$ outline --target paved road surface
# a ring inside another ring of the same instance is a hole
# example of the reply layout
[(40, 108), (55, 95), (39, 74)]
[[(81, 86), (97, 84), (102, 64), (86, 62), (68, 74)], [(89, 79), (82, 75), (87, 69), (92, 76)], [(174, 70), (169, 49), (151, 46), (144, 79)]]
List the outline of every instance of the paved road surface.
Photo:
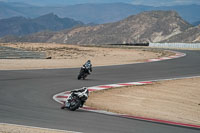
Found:
[(188, 55), (182, 58), (158, 62), (128, 65), (100, 67), (94, 68), (94, 72), (85, 81), (76, 79), (80, 68), (68, 69), (40, 70), (14, 71), (0, 71), (0, 122), (19, 124), (23, 124), (31, 126), (36, 126), (50, 128), (63, 129), (81, 132), (94, 133), (103, 133), (107, 132), (112, 133), (127, 133), (131, 132), (138, 133), (199, 133), (200, 130), (189, 128), (149, 122), (118, 117), (78, 110), (74, 112), (59, 109), (61, 105), (52, 100), (53, 95), (62, 91), (75, 89), (84, 86), (91, 86), (123, 82), (141, 81), (150, 80), (172, 78), (191, 76), (200, 76), (200, 51), (181, 51), (186, 53)]

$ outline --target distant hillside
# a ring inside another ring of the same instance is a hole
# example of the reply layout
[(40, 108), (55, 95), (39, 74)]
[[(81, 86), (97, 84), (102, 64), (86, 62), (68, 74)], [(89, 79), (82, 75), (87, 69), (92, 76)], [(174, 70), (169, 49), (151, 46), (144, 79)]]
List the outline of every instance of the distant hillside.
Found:
[(41, 42), (39, 43), (45, 42), (43, 43), (48, 42), (49, 37), (50, 38), (53, 38), (55, 34), (54, 32), (46, 31), (43, 32), (39, 32), (34, 34), (22, 36), (19, 36), (9, 35), (2, 38), (0, 38), (0, 42)]
[(129, 16), (137, 14), (145, 11), (160, 10), (173, 10), (179, 13), (180, 16), (185, 20), (191, 23), (193, 23), (200, 20), (200, 5), (181, 5), (177, 6), (155, 7), (149, 6), (135, 5), (122, 3), (118, 3), (96, 4), (82, 4), (67, 6), (60, 6), (52, 7), (44, 6), (46, 7), (34, 6), (21, 3), (12, 3), (0, 2), (0, 19), (7, 18), (15, 16), (20, 16), (32, 18), (47, 14), (52, 12), (60, 17), (66, 17), (81, 21), (87, 24), (88, 23), (93, 23), (100, 24), (114, 22), (124, 19)]
[(196, 26), (200, 25), (200, 21), (199, 21), (192, 23), (192, 25)]
[[(50, 33), (49, 36), (47, 31), (46, 36), (41, 39), (42, 42), (54, 42), (58, 43), (81, 44), (117, 44), (130, 43), (153, 42), (159, 42), (168, 39), (173, 36), (177, 34), (181, 33), (185, 31), (192, 26), (182, 19), (176, 12), (170, 11), (153, 11), (149, 12), (144, 12), (137, 15), (134, 15), (127, 18), (118, 22), (105, 24), (94, 26), (80, 27), (67, 30), (60, 32)], [(26, 42), (36, 42), (40, 41), (41, 36), (44, 36), (44, 33), (38, 33), (18, 38), (14, 38), (14, 40), (11, 38), (4, 38), (0, 41), (18, 41), (18, 40)]]
[[(27, 13), (25, 12), (29, 9), (32, 9), (33, 7), (33, 6), (22, 3), (12, 3), (4, 2), (0, 1), (0, 19), (2, 19), (19, 16), (24, 16), (29, 17), (26, 15)], [(28, 16), (30, 17), (32, 16)]]
[(167, 42), (171, 43), (175, 42), (186, 43), (200, 43), (200, 24), (199, 26), (193, 27), (190, 28), (186, 30), (186, 31), (171, 37), (168, 39), (161, 42)]
[(46, 30), (53, 31), (57, 31), (74, 27), (75, 26), (79, 26), (83, 25), (83, 23), (79, 21), (76, 21), (72, 19), (66, 18), (59, 18), (58, 16), (51, 13), (51, 14), (44, 15), (34, 19), (28, 19), (24, 17), (13, 17), (8, 19), (4, 19), (0, 20), (0, 37), (7, 35), (25, 35), (37, 32)]

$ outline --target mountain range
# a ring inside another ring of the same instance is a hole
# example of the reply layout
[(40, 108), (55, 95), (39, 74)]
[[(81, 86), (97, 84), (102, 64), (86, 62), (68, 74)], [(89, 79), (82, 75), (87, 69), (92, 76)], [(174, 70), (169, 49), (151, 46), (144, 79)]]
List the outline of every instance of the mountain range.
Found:
[(85, 24), (79, 21), (76, 21), (72, 19), (68, 18), (60, 18), (56, 15), (52, 13), (50, 13), (33, 19), (22, 17), (13, 17), (8, 19), (4, 19), (0, 20), (0, 37), (7, 35), (25, 35), (29, 34), (46, 30), (53, 31), (57, 31), (70, 28), (77, 26), (82, 26)]
[(52, 12), (60, 17), (66, 17), (81, 21), (87, 24), (88, 23), (93, 23), (100, 24), (114, 22), (121, 20), (131, 15), (134, 15), (140, 13), (140, 12), (156, 10), (173, 10), (179, 13), (182, 18), (190, 23), (194, 23), (195, 22), (200, 21), (200, 5), (189, 5), (167, 6), (158, 7), (148, 6), (136, 5), (121, 3), (117, 3), (95, 4), (86, 4), (68, 5), (49, 7), (51, 6), (35, 6), (22, 3), (10, 2), (0, 2), (0, 19), (2, 19), (17, 16), (21, 16), (31, 18), (39, 17), (39, 16), (50, 13)]
[(200, 42), (200, 26), (194, 26), (190, 24), (186, 21), (181, 18), (177, 12), (173, 11), (149, 11), (147, 12), (143, 12), (136, 15), (129, 16), (129, 17), (118, 22), (102, 24), (94, 26), (88, 26), (76, 27), (69, 29), (57, 32), (49, 32), (47, 31), (29, 35), (17, 37), (15, 36), (8, 36), (0, 39), (0, 42), (47, 42), (56, 43), (79, 44), (119, 44), (136, 43), (159, 42)]

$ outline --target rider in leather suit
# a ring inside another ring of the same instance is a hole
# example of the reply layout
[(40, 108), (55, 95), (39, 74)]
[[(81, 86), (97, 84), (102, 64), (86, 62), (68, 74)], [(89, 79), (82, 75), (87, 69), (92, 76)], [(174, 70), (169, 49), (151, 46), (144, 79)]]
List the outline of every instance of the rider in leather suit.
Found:
[(83, 65), (86, 69), (86, 71), (89, 75), (92, 71), (92, 65), (90, 60), (89, 60)]
[[(76, 92), (82, 92), (86, 91), (87, 87), (83, 87), (79, 89), (72, 90), (71, 93)], [(81, 101), (81, 106), (79, 107), (83, 107), (83, 104), (87, 101)], [(87, 94), (88, 96), (89, 91)]]

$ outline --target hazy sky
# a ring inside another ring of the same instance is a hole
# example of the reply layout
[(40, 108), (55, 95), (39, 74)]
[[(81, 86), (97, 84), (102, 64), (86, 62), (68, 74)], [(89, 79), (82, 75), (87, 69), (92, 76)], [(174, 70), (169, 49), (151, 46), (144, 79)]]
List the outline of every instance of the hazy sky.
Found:
[(109, 3), (120, 2), (132, 4), (141, 5), (146, 5), (157, 6), (174, 5), (183, 5), (192, 4), (196, 4), (200, 5), (200, 0), (0, 0), (0, 1), (15, 2), (22, 2), (30, 4), (39, 5), (69, 5), (74, 4), (91, 3)]

